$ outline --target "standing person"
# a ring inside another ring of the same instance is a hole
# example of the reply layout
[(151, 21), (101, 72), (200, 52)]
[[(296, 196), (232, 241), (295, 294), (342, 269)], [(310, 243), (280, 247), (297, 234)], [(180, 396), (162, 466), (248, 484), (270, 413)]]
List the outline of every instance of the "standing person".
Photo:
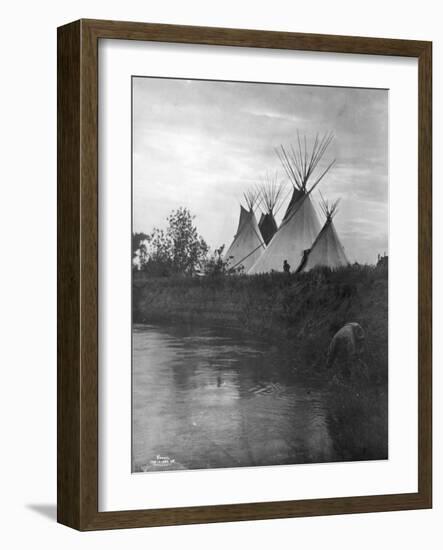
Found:
[(285, 273), (289, 274), (290, 272), (290, 266), (287, 261), (286, 258), (283, 263), (283, 269)]

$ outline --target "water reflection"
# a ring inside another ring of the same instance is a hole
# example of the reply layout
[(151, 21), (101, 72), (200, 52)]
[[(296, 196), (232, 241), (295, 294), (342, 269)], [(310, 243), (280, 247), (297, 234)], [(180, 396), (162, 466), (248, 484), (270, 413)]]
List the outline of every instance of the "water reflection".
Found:
[(328, 429), (325, 391), (317, 382), (298, 376), (292, 367), (290, 356), (283, 349), (274, 347), (259, 340), (247, 339), (237, 331), (224, 328), (187, 326), (167, 327), (140, 325), (134, 327), (133, 342), (133, 471), (148, 471), (270, 465), (333, 461), (337, 459)]

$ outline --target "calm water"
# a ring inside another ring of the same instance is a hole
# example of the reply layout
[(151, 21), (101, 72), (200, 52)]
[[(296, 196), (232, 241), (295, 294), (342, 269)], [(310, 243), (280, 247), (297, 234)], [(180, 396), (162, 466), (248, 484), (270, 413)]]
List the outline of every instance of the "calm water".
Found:
[(167, 327), (139, 325), (134, 327), (133, 344), (133, 471), (155, 471), (167, 469), (189, 469), (289, 464), (337, 460), (328, 427), (325, 390), (313, 381), (296, 375), (291, 360), (284, 351), (254, 339), (247, 339), (233, 329), (197, 327)]

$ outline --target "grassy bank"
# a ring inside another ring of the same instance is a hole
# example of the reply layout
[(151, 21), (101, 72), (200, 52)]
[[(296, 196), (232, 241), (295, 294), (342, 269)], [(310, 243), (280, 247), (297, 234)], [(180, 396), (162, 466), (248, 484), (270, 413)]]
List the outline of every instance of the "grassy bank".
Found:
[(225, 323), (273, 341), (292, 342), (299, 351), (303, 364), (313, 366), (322, 360), (332, 335), (347, 322), (354, 321), (361, 324), (367, 336), (368, 350), (373, 356), (371, 362), (384, 363), (387, 358), (388, 316), (388, 269), (356, 265), (332, 271), (326, 269), (291, 275), (276, 273), (251, 276), (232, 276), (216, 278), (146, 278), (142, 272), (135, 273), (133, 283), (133, 302), (134, 322), (174, 322)]
[[(354, 265), (334, 271), (323, 269), (300, 274), (277, 273), (251, 276), (229, 276), (217, 278), (148, 278), (142, 273), (136, 273), (133, 282), (133, 303), (134, 321), (139, 323), (178, 322), (205, 324), (227, 324), (271, 342), (279, 355), (291, 358), (290, 364), (281, 364), (282, 369), (291, 368), (308, 371), (329, 387), (328, 396), (329, 422), (340, 457), (351, 460), (361, 460), (387, 457), (387, 387), (388, 363), (388, 267), (379, 268)], [(326, 355), (331, 338), (344, 324), (352, 321), (360, 323), (366, 334), (366, 344), (362, 360), (368, 367), (369, 379), (350, 387), (341, 385), (325, 367)], [(291, 352), (279, 354), (280, 346), (285, 346)]]

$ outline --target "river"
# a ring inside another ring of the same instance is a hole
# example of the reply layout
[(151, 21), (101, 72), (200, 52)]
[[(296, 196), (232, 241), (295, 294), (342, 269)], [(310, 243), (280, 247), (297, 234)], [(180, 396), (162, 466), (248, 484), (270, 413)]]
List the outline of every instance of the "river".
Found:
[(134, 472), (187, 469), (222, 468), (327, 462), (345, 460), (388, 459), (387, 408), (387, 393), (385, 387), (365, 387), (331, 386), (328, 381), (330, 373), (312, 374), (294, 364), (290, 348), (254, 338), (237, 329), (215, 326), (180, 325), (172, 326), (135, 325), (133, 333), (133, 385), (132, 468)]
[(315, 378), (299, 374), (284, 349), (245, 335), (237, 330), (219, 327), (135, 325), (133, 333), (133, 471), (149, 471), (291, 464), (334, 461), (338, 459), (328, 425), (327, 391)]

